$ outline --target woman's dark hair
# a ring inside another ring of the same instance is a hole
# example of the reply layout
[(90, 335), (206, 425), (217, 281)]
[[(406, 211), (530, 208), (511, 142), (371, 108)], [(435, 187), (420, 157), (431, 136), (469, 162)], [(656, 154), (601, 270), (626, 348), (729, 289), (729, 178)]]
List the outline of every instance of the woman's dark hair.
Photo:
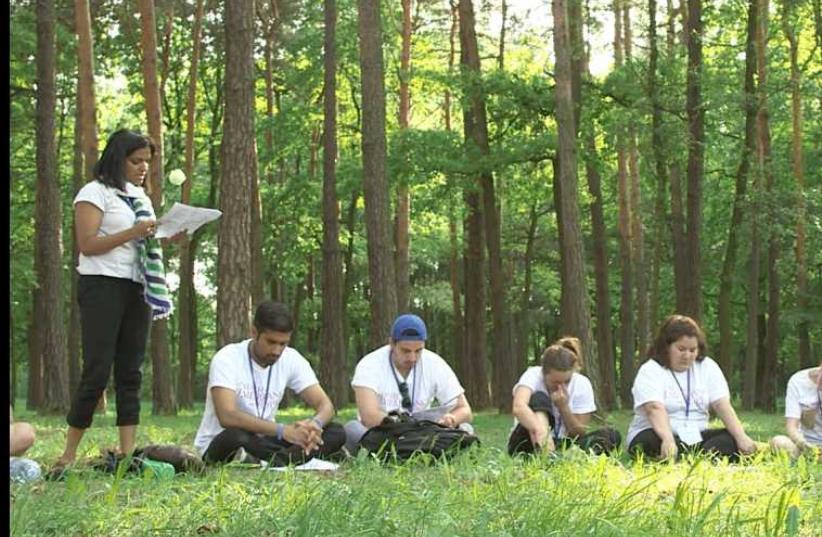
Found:
[[(138, 131), (122, 129), (113, 133), (108, 140), (100, 158), (94, 166), (93, 171), (94, 178), (107, 186), (124, 190), (126, 186), (126, 179), (124, 173), (124, 167), (127, 157), (136, 150), (149, 147), (153, 158), (156, 151), (156, 146), (150, 138)], [(150, 180), (145, 182), (145, 189), (147, 193), (151, 194), (151, 185)]]
[(580, 370), (582, 367), (582, 357), (581, 344), (578, 338), (566, 336), (558, 340), (547, 348), (542, 355), (542, 368), (543, 374), (547, 374), (552, 370), (563, 372), (573, 370)]
[(653, 359), (666, 368), (670, 368), (669, 346), (684, 336), (697, 338), (698, 346), (698, 354), (696, 360), (701, 362), (705, 357), (707, 353), (707, 346), (704, 333), (695, 320), (687, 316), (675, 314), (667, 317), (660, 327), (655, 339), (648, 350), (647, 356)]
[(276, 332), (289, 333), (293, 331), (293, 320), (288, 308), (285, 304), (278, 302), (270, 301), (266, 301), (259, 304), (255, 313), (254, 320), (254, 326), (258, 336), (265, 331), (272, 331)]

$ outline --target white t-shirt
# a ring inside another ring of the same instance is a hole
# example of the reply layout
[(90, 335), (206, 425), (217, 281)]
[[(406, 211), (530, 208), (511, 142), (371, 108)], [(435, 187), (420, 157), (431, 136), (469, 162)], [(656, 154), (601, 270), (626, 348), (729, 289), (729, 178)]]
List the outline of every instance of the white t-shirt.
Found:
[[(145, 208), (153, 214), (153, 207), (150, 200), (142, 188), (126, 181), (126, 190), (122, 191), (105, 185), (99, 181), (93, 180), (84, 185), (77, 194), (74, 200), (75, 205), (79, 202), (89, 202), (104, 213), (96, 236), (105, 236), (112, 235), (130, 228), (136, 223), (136, 217), (134, 211), (119, 195), (142, 198)], [(113, 248), (106, 253), (88, 256), (80, 253), (77, 268), (78, 273), (82, 275), (101, 275), (129, 279), (142, 284), (143, 278), (138, 261), (137, 241), (131, 240)]]
[[(596, 411), (596, 407), (593, 389), (590, 380), (580, 373), (574, 372), (567, 386), (569, 398), (569, 408), (573, 414), (587, 414)], [(533, 393), (540, 392), (544, 393), (550, 397), (550, 393), (544, 381), (544, 377), (541, 366), (531, 366), (523, 373), (513, 389), (514, 393), (520, 385), (529, 388)], [(552, 405), (551, 411), (553, 415), (555, 424), (559, 423), (559, 428), (555, 431), (559, 437), (567, 437), (567, 428), (562, 419), (558, 408)], [(519, 422), (514, 418), (514, 427)]]
[[(809, 373), (818, 368), (808, 368), (794, 373), (789, 379), (786, 392), (785, 417), (800, 419), (800, 429), (808, 443), (822, 446), (822, 393), (817, 389), (816, 382), (809, 377)], [(813, 427), (807, 427), (808, 423), (813, 423)]]
[[(632, 389), (634, 404), (634, 416), (628, 430), (626, 445), (630, 445), (636, 434), (652, 426), (641, 406), (646, 403), (654, 401), (664, 404), (673, 432), (681, 436), (683, 431), (694, 426), (701, 432), (708, 427), (710, 405), (723, 397), (730, 397), (727, 382), (718, 364), (708, 356), (700, 362), (696, 360), (687, 372), (676, 372), (661, 365), (653, 359), (648, 359), (640, 368), (635, 378)], [(686, 417), (686, 399), (688, 395), (688, 380), (690, 376), (690, 409)]]
[[(211, 391), (212, 387), (223, 387), (235, 391), (237, 398), (237, 406), (239, 410), (265, 420), (271, 420), (275, 418), (286, 387), (298, 394), (307, 388), (318, 383), (317, 377), (306, 359), (297, 351), (290, 347), (286, 347), (276, 362), (271, 366), (264, 368), (258, 365), (250, 356), (248, 348), (251, 338), (238, 343), (228, 344), (216, 353), (210, 364), (205, 411), (195, 439), (194, 446), (201, 454), (205, 452), (214, 437), (224, 430), (220, 423), (215, 411)], [(253, 369), (253, 380), (251, 375)]]
[(350, 385), (355, 388), (366, 387), (377, 393), (380, 410), (387, 413), (402, 408), (402, 397), (396, 380), (407, 382), (409, 395), (412, 399), (412, 413), (430, 408), (435, 397), (441, 406), (454, 407), (457, 399), (464, 391), (454, 372), (444, 359), (434, 352), (424, 349), (420, 358), (405, 379), (394, 367), (390, 359), (390, 345), (385, 345), (364, 356), (357, 365)]

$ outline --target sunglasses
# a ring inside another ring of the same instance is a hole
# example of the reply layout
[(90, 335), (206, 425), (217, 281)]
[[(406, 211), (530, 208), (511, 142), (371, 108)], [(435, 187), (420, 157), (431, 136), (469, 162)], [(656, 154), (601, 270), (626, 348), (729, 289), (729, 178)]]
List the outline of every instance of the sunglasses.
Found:
[(399, 382), (398, 386), (402, 399), (402, 407), (410, 411), (412, 407), (412, 402), (408, 390), (408, 386), (407, 382)]

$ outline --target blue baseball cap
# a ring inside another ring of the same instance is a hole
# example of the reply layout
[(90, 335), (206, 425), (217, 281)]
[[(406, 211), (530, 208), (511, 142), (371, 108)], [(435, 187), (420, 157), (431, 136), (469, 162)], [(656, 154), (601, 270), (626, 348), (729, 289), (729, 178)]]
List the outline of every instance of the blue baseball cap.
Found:
[(427, 331), (425, 323), (419, 316), (412, 314), (402, 314), (396, 318), (392, 326), (391, 335), (392, 340), (397, 341), (425, 341), (427, 338)]

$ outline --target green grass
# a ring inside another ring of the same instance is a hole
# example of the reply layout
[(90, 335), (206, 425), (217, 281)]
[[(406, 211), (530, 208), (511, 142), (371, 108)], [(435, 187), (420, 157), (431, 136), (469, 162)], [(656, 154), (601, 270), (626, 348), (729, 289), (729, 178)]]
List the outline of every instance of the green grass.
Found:
[[(452, 460), (431, 466), (417, 459), (400, 466), (383, 466), (363, 456), (347, 462), (333, 475), (291, 471), (283, 473), (232, 466), (211, 469), (203, 476), (181, 475), (167, 481), (131, 476), (110, 476), (89, 471), (78, 471), (65, 481), (12, 486), (12, 535), (109, 536), (159, 535), (288, 536), (486, 536), (774, 536), (778, 535), (817, 536), (822, 534), (822, 468), (813, 462), (763, 454), (736, 466), (695, 457), (676, 463), (631, 462), (622, 452), (613, 457), (593, 457), (573, 449), (554, 459), (511, 460), (503, 451), (512, 420), (509, 416), (481, 412), (474, 421), (483, 445)], [(144, 415), (137, 443), (174, 443), (191, 448), (202, 408), (173, 418)], [(35, 423), (39, 439), (28, 455), (49, 467), (63, 448), (65, 426), (63, 417), (41, 417), (19, 410), (15, 418)], [(83, 443), (81, 457), (94, 457), (101, 448), (116, 444), (113, 410), (96, 418)], [(782, 418), (773, 415), (739, 413), (751, 437), (763, 441), (782, 430)], [(631, 415), (622, 411), (609, 416), (609, 422), (624, 434)], [(298, 408), (280, 412), (284, 420), (305, 416), (306, 412)], [(355, 411), (348, 407), (337, 420), (350, 420)]]

